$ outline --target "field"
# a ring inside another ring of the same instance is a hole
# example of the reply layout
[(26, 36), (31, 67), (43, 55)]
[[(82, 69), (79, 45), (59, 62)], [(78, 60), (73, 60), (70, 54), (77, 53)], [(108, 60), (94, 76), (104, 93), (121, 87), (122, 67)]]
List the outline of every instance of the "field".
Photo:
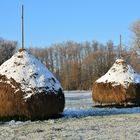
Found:
[(0, 122), (0, 140), (55, 140), (95, 140), (102, 140), (100, 139), (106, 140), (110, 139), (111, 140), (125, 140), (140, 139), (140, 107), (128, 108), (99, 108), (93, 107), (93, 103), (91, 97), (91, 91), (65, 91), (66, 102), (66, 106), (64, 112), (64, 116), (61, 118), (42, 121), (37, 121), (33, 122), (29, 121), (24, 122), (18, 121), (16, 122), (13, 120), (9, 122)]

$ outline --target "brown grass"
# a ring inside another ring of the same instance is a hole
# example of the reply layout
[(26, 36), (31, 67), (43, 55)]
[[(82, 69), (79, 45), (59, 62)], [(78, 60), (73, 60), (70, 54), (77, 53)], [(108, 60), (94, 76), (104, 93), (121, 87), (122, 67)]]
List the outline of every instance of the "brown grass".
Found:
[(116, 86), (112, 86), (112, 84), (110, 83), (94, 83), (92, 95), (93, 100), (95, 103), (106, 104), (117, 104), (122, 105), (130, 103), (135, 104), (140, 104), (140, 84), (130, 84), (128, 88), (124, 88), (124, 87), (120, 85)]

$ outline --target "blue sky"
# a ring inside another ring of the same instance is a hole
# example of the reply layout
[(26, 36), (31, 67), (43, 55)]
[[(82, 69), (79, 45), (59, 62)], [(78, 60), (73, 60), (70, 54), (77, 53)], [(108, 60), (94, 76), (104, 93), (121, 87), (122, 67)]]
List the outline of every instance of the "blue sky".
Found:
[(131, 40), (131, 33), (129, 29), (132, 23), (140, 18), (140, 0), (2, 0), (0, 6), (0, 37), (11, 40), (17, 40), (21, 45), (21, 6), (24, 2), (25, 18), (25, 47), (35, 46), (42, 47), (48, 46), (52, 44), (69, 40), (73, 40), (79, 42), (89, 41), (96, 40), (102, 43), (106, 43), (109, 40), (113, 40), (116, 45), (118, 44), (119, 40), (119, 34), (122, 34), (122, 39), (124, 44), (129, 44)]

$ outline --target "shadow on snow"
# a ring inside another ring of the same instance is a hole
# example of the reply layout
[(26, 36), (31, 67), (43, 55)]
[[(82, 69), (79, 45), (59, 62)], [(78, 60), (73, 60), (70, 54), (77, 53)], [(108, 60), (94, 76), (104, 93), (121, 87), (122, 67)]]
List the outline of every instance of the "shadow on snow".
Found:
[(107, 116), (114, 115), (129, 114), (133, 114), (140, 113), (140, 107), (126, 108), (100, 108), (92, 107), (94, 108), (85, 109), (81, 109), (71, 108), (65, 109), (63, 114), (65, 118), (78, 118), (92, 116)]

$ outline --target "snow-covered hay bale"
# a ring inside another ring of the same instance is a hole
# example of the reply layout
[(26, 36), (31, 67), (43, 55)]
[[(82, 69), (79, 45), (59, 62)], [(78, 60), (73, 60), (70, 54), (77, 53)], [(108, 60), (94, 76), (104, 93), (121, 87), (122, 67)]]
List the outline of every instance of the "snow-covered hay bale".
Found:
[(107, 73), (96, 81), (95, 82), (93, 86), (93, 90), (92, 95), (94, 102), (97, 103), (101, 104), (110, 105), (114, 104), (119, 105), (135, 104), (139, 105), (140, 103), (140, 75), (129, 65), (122, 59), (117, 59), (113, 66), (110, 69)]
[(29, 53), (27, 51), (23, 50), (15, 54), (12, 58), (8, 60), (0, 66), (0, 118), (5, 119), (32, 119), (30, 120), (39, 119), (44, 119), (52, 117), (54, 117), (59, 114), (63, 112), (64, 107), (65, 103), (64, 92), (63, 94), (62, 88), (59, 82), (46, 67), (44, 64), (43, 64), (37, 59)]

